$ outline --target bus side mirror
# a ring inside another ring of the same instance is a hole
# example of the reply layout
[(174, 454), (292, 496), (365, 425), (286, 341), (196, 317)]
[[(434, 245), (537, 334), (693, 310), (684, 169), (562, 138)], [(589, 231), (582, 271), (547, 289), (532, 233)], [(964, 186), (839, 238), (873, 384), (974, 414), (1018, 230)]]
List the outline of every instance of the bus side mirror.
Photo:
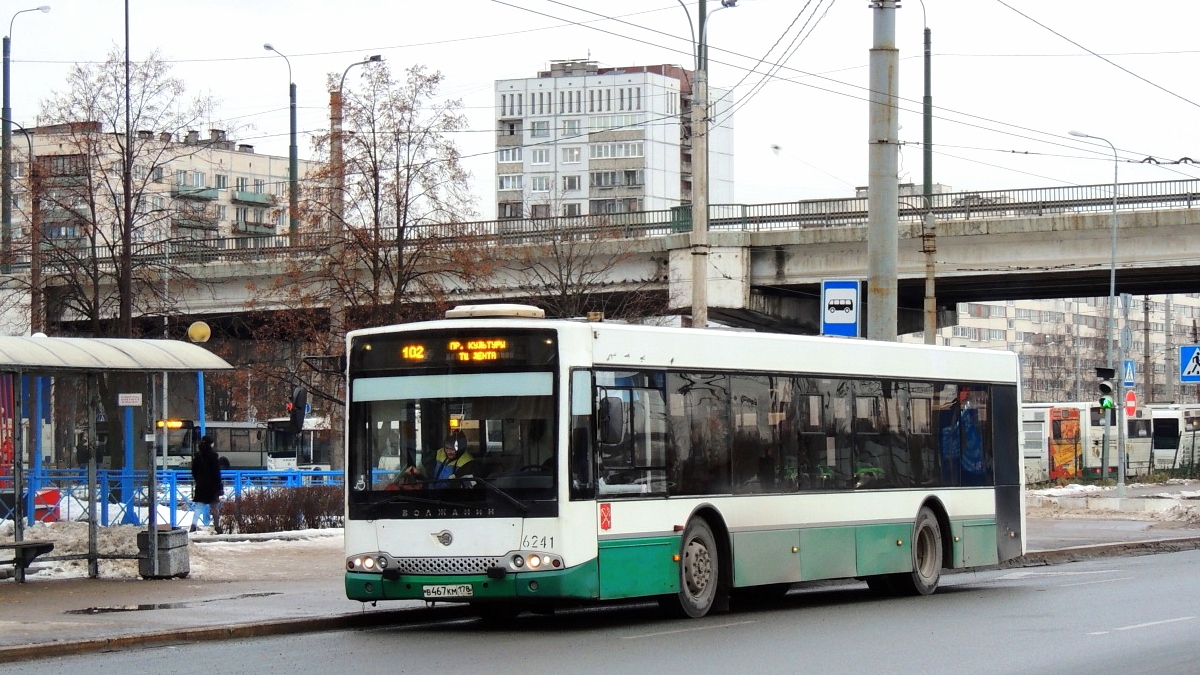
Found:
[(623, 403), (619, 397), (605, 397), (600, 401), (599, 412), (599, 421), (600, 443), (606, 445), (617, 445), (623, 440), (624, 430), (624, 416)]

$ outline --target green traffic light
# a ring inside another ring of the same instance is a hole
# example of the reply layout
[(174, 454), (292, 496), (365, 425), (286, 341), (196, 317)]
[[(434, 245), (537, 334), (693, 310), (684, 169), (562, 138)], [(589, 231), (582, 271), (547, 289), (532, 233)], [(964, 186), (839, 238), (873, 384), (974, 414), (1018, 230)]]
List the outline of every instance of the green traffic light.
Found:
[(1100, 398), (1099, 402), (1099, 406), (1103, 409), (1112, 409), (1115, 407), (1114, 400), (1110, 397), (1106, 396)]

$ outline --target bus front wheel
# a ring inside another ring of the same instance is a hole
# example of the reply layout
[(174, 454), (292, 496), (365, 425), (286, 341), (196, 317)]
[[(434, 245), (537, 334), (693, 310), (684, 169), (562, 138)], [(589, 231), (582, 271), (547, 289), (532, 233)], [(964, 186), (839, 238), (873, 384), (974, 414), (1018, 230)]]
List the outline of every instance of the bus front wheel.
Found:
[(720, 558), (716, 540), (708, 523), (700, 518), (695, 518), (686, 526), (681, 540), (679, 589), (676, 595), (665, 598), (664, 605), (678, 615), (693, 618), (703, 617), (712, 609), (717, 597), (720, 581)]
[(928, 507), (922, 507), (914, 522), (912, 540), (912, 558), (913, 570), (909, 573), (899, 574), (892, 578), (891, 586), (899, 595), (928, 595), (935, 592), (939, 584), (943, 558), (943, 541), (937, 518)]

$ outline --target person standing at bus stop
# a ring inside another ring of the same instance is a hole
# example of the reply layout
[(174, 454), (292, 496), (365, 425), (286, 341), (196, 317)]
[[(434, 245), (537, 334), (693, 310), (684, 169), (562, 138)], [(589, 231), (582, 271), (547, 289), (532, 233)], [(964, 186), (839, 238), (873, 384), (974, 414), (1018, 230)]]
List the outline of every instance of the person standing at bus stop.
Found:
[(191, 471), (194, 483), (193, 490), (193, 504), (194, 512), (191, 532), (197, 531), (197, 522), (202, 523), (204, 527), (212, 526), (217, 534), (221, 533), (218, 515), (218, 506), (223, 493), (223, 485), (220, 473), (220, 461), (215, 449), (211, 436), (206, 435), (201, 440), (192, 461)]

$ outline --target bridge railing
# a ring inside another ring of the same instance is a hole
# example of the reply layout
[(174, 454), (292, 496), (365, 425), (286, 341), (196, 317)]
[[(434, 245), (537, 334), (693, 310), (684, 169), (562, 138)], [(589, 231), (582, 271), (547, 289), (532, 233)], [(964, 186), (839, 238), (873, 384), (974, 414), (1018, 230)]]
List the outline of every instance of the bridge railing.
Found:
[[(691, 232), (691, 207), (686, 205), (665, 210), (572, 216), (441, 223), (424, 223), (407, 226), (406, 236), (413, 240), (434, 240), (445, 245), (478, 244), (538, 244), (566, 239), (641, 238)], [(1113, 208), (1112, 184), (934, 194), (928, 207), (922, 195), (900, 197), (899, 216), (901, 222), (920, 222), (928, 209), (938, 221), (1012, 217), (1032, 217), (1073, 213), (1105, 212)], [(203, 264), (217, 261), (269, 259), (322, 251), (349, 239), (327, 232), (303, 232), (295, 234), (251, 235), (149, 242), (134, 253), (141, 260), (170, 260), (176, 264)], [(710, 206), (710, 231), (765, 231), (866, 225), (868, 199), (861, 197), (754, 204), (716, 204)], [(1200, 179), (1118, 184), (1117, 210), (1121, 211), (1193, 207), (1200, 199)], [(396, 227), (355, 235), (387, 242), (396, 239)], [(27, 253), (13, 262), (18, 269), (29, 264)]]

